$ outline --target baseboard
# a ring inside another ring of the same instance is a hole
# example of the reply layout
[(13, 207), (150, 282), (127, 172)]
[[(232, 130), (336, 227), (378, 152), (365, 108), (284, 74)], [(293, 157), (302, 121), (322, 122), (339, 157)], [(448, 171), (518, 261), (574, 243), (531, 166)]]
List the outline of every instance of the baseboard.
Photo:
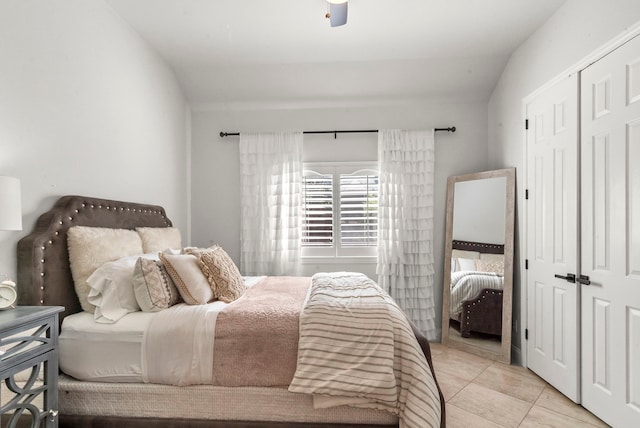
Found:
[(521, 349), (512, 345), (511, 348), (511, 364), (514, 365), (522, 366), (523, 364)]

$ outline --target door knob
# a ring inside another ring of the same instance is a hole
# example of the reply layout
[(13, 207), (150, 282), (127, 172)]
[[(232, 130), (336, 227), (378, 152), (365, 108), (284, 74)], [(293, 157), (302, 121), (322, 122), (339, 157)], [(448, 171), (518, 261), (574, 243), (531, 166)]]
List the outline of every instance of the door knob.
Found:
[(580, 275), (576, 280), (578, 282), (583, 285), (591, 285), (591, 282), (589, 276), (584, 275)]
[(553, 275), (557, 278), (566, 280), (567, 282), (574, 283), (576, 282), (576, 275), (571, 273), (567, 273), (567, 275), (565, 276), (557, 274)]

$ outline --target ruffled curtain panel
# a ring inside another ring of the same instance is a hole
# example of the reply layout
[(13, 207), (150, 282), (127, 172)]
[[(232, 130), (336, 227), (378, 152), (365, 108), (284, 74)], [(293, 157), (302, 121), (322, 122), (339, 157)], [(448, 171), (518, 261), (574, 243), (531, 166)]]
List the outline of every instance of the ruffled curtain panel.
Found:
[(240, 269), (243, 275), (268, 275), (277, 276), (298, 274), (301, 243), (302, 150), (303, 133), (252, 133), (240, 135), (241, 239)]
[(410, 320), (431, 340), (436, 339), (434, 292), (433, 229), (434, 137), (433, 131), (380, 130), (378, 136), (378, 158), (380, 167), (379, 192), (379, 234), (377, 272), (379, 285), (391, 295), (405, 312)]

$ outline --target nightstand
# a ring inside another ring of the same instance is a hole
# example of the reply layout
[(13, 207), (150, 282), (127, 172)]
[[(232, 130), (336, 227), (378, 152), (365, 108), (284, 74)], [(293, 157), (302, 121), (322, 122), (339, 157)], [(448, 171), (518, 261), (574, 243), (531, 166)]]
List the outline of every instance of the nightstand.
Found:
[(0, 421), (2, 426), (7, 426), (15, 421), (17, 426), (23, 426), (26, 422), (29, 427), (58, 427), (57, 413), (58, 403), (57, 383), (58, 379), (58, 333), (59, 325), (58, 314), (65, 308), (57, 306), (19, 306), (13, 309), (0, 312), (0, 380), (2, 387), (0, 394), (1, 403), (0, 410)]

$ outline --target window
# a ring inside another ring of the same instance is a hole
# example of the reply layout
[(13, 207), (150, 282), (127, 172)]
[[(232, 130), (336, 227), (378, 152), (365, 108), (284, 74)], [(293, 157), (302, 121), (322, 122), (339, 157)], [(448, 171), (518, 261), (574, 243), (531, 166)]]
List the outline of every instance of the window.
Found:
[(371, 257), (376, 255), (378, 232), (378, 178), (377, 163), (310, 163), (304, 165), (303, 192), (303, 212), (302, 257)]

